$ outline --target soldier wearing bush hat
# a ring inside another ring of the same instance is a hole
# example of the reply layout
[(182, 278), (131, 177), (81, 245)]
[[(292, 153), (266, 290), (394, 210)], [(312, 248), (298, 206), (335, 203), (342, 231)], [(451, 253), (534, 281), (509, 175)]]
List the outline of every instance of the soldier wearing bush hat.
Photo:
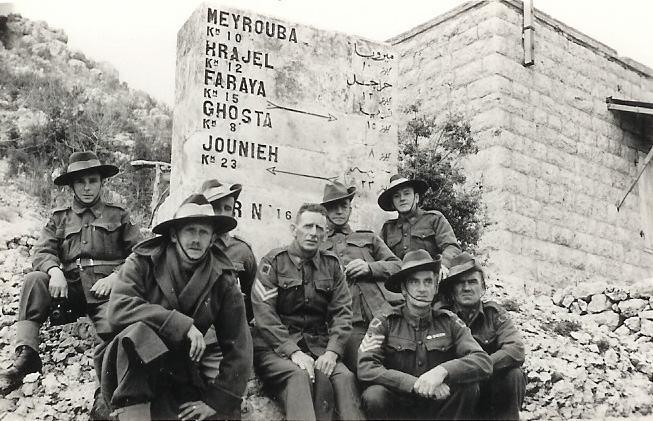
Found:
[(417, 179), (408, 179), (397, 174), (390, 177), (390, 185), (378, 196), (378, 204), (385, 211), (398, 211), (398, 218), (387, 220), (384, 224), (381, 231), (381, 237), (397, 257), (403, 258), (407, 252), (422, 249), (427, 251), (433, 257), (440, 254), (442, 258), (440, 277), (445, 277), (450, 266), (450, 259), (461, 251), (457, 240), (450, 224), (441, 212), (434, 210), (424, 210), (418, 205), (429, 187), (425, 181)]
[(320, 249), (330, 251), (338, 256), (344, 269), (352, 298), (353, 330), (344, 348), (343, 361), (352, 372), (356, 374), (357, 362), (357, 350), (372, 318), (378, 314), (385, 303), (402, 301), (403, 297), (386, 289), (383, 283), (386, 278), (399, 270), (401, 261), (393, 254), (382, 240), (371, 231), (361, 230), (354, 231), (349, 224), (352, 209), (351, 202), (356, 192), (355, 186), (347, 187), (338, 181), (325, 185), (322, 204), (326, 208), (328, 222), (326, 238)]
[[(234, 217), (215, 214), (213, 208), (202, 194), (193, 194), (180, 205), (173, 218), (154, 226), (153, 232), (160, 235), (139, 244), (125, 263), (112, 293), (108, 309), (108, 317), (116, 337), (107, 347), (103, 364), (102, 393), (120, 419), (206, 419), (239, 418), (241, 400), (252, 369), (252, 344), (247, 322), (244, 303), (233, 273), (231, 262), (221, 250), (211, 247), (216, 237), (229, 231), (237, 225)], [(223, 356), (219, 372), (213, 379), (202, 378), (199, 365), (206, 348), (204, 336), (210, 327), (214, 328)]]
[(373, 319), (359, 349), (358, 358), (358, 375), (360, 380), (370, 385), (361, 396), (368, 419), (472, 419), (478, 395), (478, 382), (491, 374), (491, 360), (474, 339), (465, 325), (456, 315), (447, 310), (433, 310), (432, 305), (437, 290), (438, 274), (440, 267), (440, 257), (432, 258), (425, 249), (407, 252), (402, 261), (401, 270), (388, 278), (385, 283), (387, 290), (402, 293), (406, 303), (395, 307), (386, 307), (381, 315)]
[[(104, 180), (117, 174), (119, 169), (114, 165), (102, 164), (94, 152), (73, 152), (70, 157), (66, 171), (54, 180), (54, 185), (71, 187), (72, 204), (54, 210), (33, 250), (32, 264), (34, 271), (28, 274), (23, 282), (16, 329), (16, 359), (11, 367), (0, 374), (0, 388), (4, 393), (20, 386), (25, 375), (42, 370), (42, 363), (38, 354), (40, 326), (50, 317), (51, 325), (68, 323), (85, 314), (89, 316), (100, 338), (106, 338), (110, 333), (106, 315), (107, 300), (117, 277), (117, 273), (126, 258), (141, 238), (140, 229), (132, 223), (128, 211), (117, 205), (104, 202), (101, 197)], [(101, 354), (101, 346), (95, 350), (97, 359)]]
[(447, 309), (455, 313), (466, 323), (475, 339), (484, 350), (489, 354), (493, 364), (493, 375), (480, 383), (480, 396), (475, 415), (478, 419), (514, 420), (519, 419), (519, 411), (525, 395), (525, 377), (521, 368), (525, 359), (524, 343), (519, 332), (513, 323), (507, 311), (495, 301), (481, 301), (486, 289), (484, 270), (479, 262), (466, 251), (453, 258), (449, 276), (440, 282), (440, 293), (441, 301), (435, 305), (435, 309)]

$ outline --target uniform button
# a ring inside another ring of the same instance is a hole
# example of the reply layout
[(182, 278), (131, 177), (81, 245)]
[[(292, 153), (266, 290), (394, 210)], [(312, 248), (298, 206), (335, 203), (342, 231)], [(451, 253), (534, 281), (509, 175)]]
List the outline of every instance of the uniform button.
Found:
[(423, 345), (423, 341), (419, 340), (421, 341), (418, 341), (419, 346), (420, 345)]
[(332, 289), (329, 287), (327, 287), (327, 291), (330, 291)]
[(402, 248), (406, 249), (409, 247), (405, 246)]
[(398, 347), (399, 350), (402, 350), (402, 346), (400, 344)]
[(408, 234), (406, 233), (404, 233), (404, 237), (407, 237)]
[(90, 225), (86, 224), (84, 226), (85, 228), (89, 228), (87, 227)]
[(423, 362), (422, 361), (418, 361), (418, 366), (422, 366), (423, 364)]
[(306, 297), (305, 302), (307, 302), (308, 304), (309, 300), (308, 297), (307, 299)]
[(85, 240), (83, 240), (83, 244), (87, 244), (88, 242)]

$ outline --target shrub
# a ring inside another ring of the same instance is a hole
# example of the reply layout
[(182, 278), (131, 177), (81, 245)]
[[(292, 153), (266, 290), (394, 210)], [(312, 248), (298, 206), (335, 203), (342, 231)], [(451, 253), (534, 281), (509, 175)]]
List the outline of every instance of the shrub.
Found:
[(419, 104), (413, 104), (403, 111), (414, 116), (399, 134), (400, 153), (399, 158), (399, 173), (407, 178), (417, 178), (426, 181), (430, 188), (422, 200), (422, 208), (441, 211), (450, 223), (463, 250), (474, 250), (487, 224), (487, 220), (481, 198), (482, 185), (467, 186), (462, 166), (467, 156), (477, 153), (477, 148), (471, 132), (469, 123), (462, 115), (448, 115), (443, 124), (438, 124), (435, 117), (420, 114)]

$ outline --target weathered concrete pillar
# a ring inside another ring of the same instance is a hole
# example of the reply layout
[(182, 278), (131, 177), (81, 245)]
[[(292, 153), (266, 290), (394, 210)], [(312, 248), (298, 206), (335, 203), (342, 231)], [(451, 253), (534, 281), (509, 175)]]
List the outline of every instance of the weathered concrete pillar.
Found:
[(356, 186), (358, 193), (353, 202), (352, 227), (377, 231), (388, 216), (376, 205), (376, 198), (396, 170), (397, 154), (397, 129), (393, 97), (397, 78), (396, 53), (392, 46), (347, 35), (282, 21), (247, 11), (203, 3), (195, 11), (178, 33), (177, 66), (172, 155), (171, 196), (163, 205), (157, 220), (169, 217), (180, 202), (209, 178), (217, 178), (222, 182), (243, 184), (243, 191), (237, 204), (238, 232), (251, 242), (258, 258), (271, 249), (290, 242), (289, 225), (300, 205), (305, 202), (320, 202), (325, 183), (334, 179)]

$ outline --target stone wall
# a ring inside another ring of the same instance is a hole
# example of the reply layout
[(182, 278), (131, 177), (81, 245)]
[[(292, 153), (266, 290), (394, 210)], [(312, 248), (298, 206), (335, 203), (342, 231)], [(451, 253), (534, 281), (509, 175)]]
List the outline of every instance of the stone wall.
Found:
[(461, 113), (470, 120), (480, 151), (470, 164), (471, 179), (482, 183), (489, 216), (493, 223), (482, 238), (482, 249), (489, 257), (490, 270), (504, 280), (529, 292), (548, 292), (558, 287), (588, 280), (612, 283), (630, 283), (650, 277), (653, 267), (653, 254), (644, 250), (642, 219), (637, 187), (618, 213), (615, 204), (635, 178), (652, 140), (634, 130), (624, 117), (607, 109), (606, 97), (611, 96), (646, 101), (653, 100), (652, 70), (631, 60), (619, 57), (615, 51), (536, 10), (535, 17), (535, 65), (523, 67), (521, 2), (510, 0), (490, 0), (466, 3), (446, 14), (390, 40), (400, 51), (400, 89), (396, 96), (400, 107), (420, 100), (424, 111), (444, 118), (448, 112)]

